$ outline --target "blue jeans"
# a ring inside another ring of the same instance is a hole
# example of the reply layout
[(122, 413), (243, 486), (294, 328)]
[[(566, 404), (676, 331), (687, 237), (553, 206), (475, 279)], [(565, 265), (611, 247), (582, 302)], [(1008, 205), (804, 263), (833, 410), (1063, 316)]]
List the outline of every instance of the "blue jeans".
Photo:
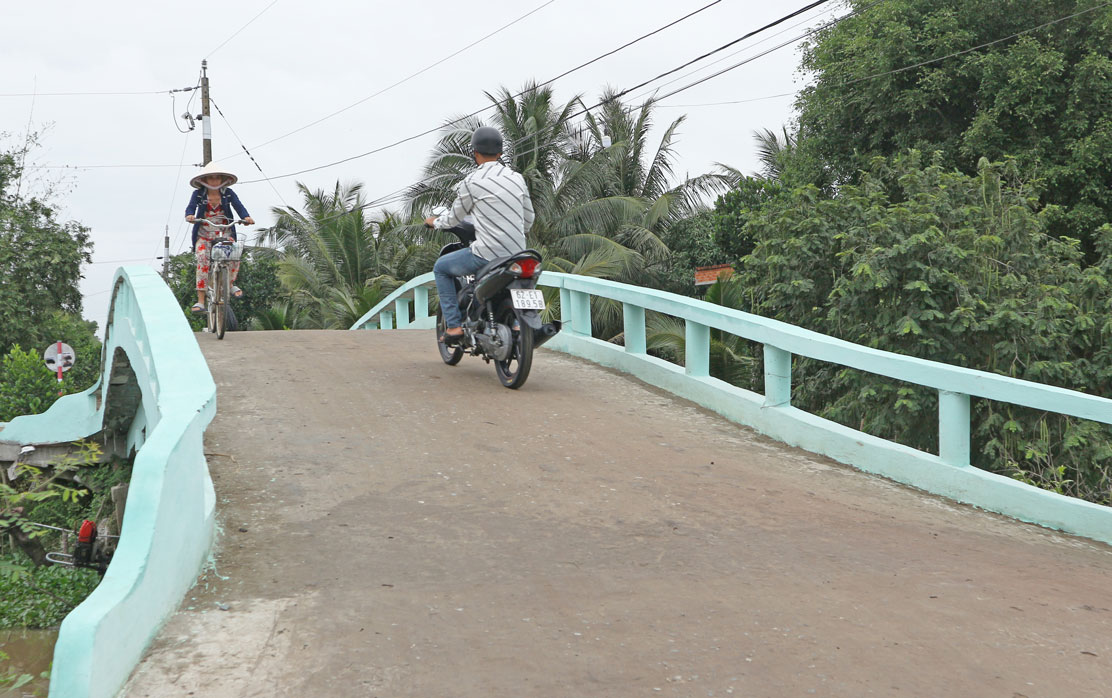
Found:
[(444, 318), (445, 328), (461, 327), (462, 320), (454, 278), (474, 273), (487, 264), (487, 260), (473, 254), (468, 247), (439, 257), (434, 266), (433, 270), (439, 295), (440, 305)]

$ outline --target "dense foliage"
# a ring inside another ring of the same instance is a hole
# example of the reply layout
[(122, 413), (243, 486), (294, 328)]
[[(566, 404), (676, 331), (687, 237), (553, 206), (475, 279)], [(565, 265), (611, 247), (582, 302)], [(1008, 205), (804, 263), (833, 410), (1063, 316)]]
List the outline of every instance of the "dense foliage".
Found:
[[(281, 298), (281, 291), (277, 273), (277, 265), (269, 250), (261, 248), (247, 248), (244, 253), (236, 283), (243, 291), (243, 298), (232, 298), (231, 304), (239, 329), (252, 329), (260, 317), (266, 314), (269, 308)], [(205, 325), (205, 315), (201, 313), (191, 313), (190, 308), (197, 301), (195, 256), (192, 251), (170, 257), (167, 269), (167, 281), (170, 288), (193, 330), (199, 332)]]
[(80, 266), (90, 261), (92, 246), (88, 229), (74, 222), (60, 222), (48, 196), (41, 198), (28, 192), (22, 180), (22, 163), (26, 150), (33, 145), (32, 137), (20, 149), (0, 152), (0, 277), (3, 281), (0, 285), (0, 421), (6, 421), (20, 414), (43, 411), (57, 399), (59, 386), (43, 362), (41, 354), (51, 343), (61, 340), (72, 346), (77, 356), (74, 367), (65, 374), (64, 392), (82, 391), (93, 383), (99, 373), (100, 343), (95, 334), (97, 324), (81, 319)]
[(1112, 8), (1097, 0), (884, 0), (852, 0), (849, 4), (862, 12), (818, 34), (803, 52), (802, 68), (813, 75), (815, 82), (798, 97), (800, 154), (789, 169), (807, 170), (806, 179), (818, 185), (853, 182), (875, 155), (888, 156), (910, 149), (941, 153), (940, 165), (974, 175), (981, 157), (997, 160), (1012, 157), (1028, 178), (1036, 175), (1044, 182), (1039, 201), (1061, 207), (1048, 211), (1046, 222), (1051, 233), (1081, 239), (1090, 255), (1095, 249), (1094, 231), (1112, 219), (1112, 64), (1107, 48), (1112, 41)]
[[(61, 534), (33, 523), (75, 531), (84, 519), (99, 521), (113, 510), (110, 493), (113, 486), (130, 480), (131, 466), (121, 463), (100, 463), (100, 447), (94, 441), (79, 442), (76, 450), (46, 468), (20, 464), (13, 480), (7, 472), (0, 476), (0, 529), (7, 533), (0, 545), (0, 628), (24, 627), (43, 628), (54, 626), (95, 588), (99, 580), (96, 572), (51, 565), (43, 558), (46, 551), (62, 549)], [(11, 550), (4, 551), (9, 541), (15, 544)]]
[[(1102, 255), (1097, 266), (1083, 266), (1079, 241), (1047, 235), (1049, 212), (1040, 209), (1034, 190), (1020, 179), (1016, 163), (990, 164), (983, 160), (975, 177), (945, 169), (938, 161), (924, 166), (916, 152), (891, 159), (876, 159), (855, 185), (846, 185), (831, 199), (810, 186), (777, 198), (748, 218), (744, 230), (757, 243), (729, 285), (737, 289), (730, 305), (870, 347), (1099, 394), (1112, 393), (1112, 356), (1103, 338), (1111, 328), (1112, 290), (1107, 279), (1112, 266), (1112, 227), (1096, 235)], [(974, 462), (984, 468), (1017, 476), (1065, 493), (1105, 502), (1112, 501), (1112, 433), (1104, 426), (975, 399), (974, 404)], [(936, 450), (937, 395), (927, 390), (828, 364), (797, 359), (793, 382), (793, 404), (853, 427), (925, 450)]]
[(57, 566), (33, 567), (25, 557), (11, 557), (6, 561), (22, 570), (24, 574), (16, 576), (0, 577), (0, 628), (49, 628), (58, 626), (67, 614), (90, 594), (99, 583), (99, 577), (94, 570), (73, 569)]

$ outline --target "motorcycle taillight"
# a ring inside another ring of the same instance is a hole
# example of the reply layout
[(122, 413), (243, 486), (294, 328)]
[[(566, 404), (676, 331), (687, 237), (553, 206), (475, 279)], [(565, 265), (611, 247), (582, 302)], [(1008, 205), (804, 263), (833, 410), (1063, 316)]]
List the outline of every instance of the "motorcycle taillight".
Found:
[(523, 278), (532, 278), (539, 264), (536, 259), (526, 258), (513, 263), (509, 268), (510, 272)]

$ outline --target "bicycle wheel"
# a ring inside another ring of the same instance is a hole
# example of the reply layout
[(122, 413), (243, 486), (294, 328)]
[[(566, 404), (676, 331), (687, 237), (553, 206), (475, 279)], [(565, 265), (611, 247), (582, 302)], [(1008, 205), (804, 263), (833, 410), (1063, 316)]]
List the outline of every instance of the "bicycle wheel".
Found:
[[(504, 361), (494, 360), (496, 372), (501, 383), (506, 387), (512, 389), (520, 388), (525, 382), (530, 372), (534, 347), (533, 329), (522, 323), (519, 330), (513, 333), (513, 348), (508, 358)], [(517, 320), (515, 312), (510, 302), (506, 301), (502, 306), (497, 317), (497, 322), (511, 328)]]
[(222, 266), (216, 271), (216, 283), (212, 291), (215, 295), (214, 308), (215, 306), (215, 324), (216, 334), (218, 339), (223, 339), (226, 330), (227, 320), (227, 300), (230, 295), (230, 286), (229, 271)]

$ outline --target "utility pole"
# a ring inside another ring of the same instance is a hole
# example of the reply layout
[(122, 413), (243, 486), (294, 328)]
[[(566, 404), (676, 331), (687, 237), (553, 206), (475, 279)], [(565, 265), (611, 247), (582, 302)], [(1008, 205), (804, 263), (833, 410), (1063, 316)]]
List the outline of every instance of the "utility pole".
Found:
[(209, 90), (209, 80), (207, 76), (207, 60), (202, 60), (201, 98), (202, 112), (203, 142), (203, 155), (202, 166), (206, 166), (212, 161), (211, 124)]
[(165, 226), (164, 245), (163, 265), (162, 272), (162, 278), (168, 285), (168, 264), (170, 255), (169, 244), (169, 227), (168, 224)]

